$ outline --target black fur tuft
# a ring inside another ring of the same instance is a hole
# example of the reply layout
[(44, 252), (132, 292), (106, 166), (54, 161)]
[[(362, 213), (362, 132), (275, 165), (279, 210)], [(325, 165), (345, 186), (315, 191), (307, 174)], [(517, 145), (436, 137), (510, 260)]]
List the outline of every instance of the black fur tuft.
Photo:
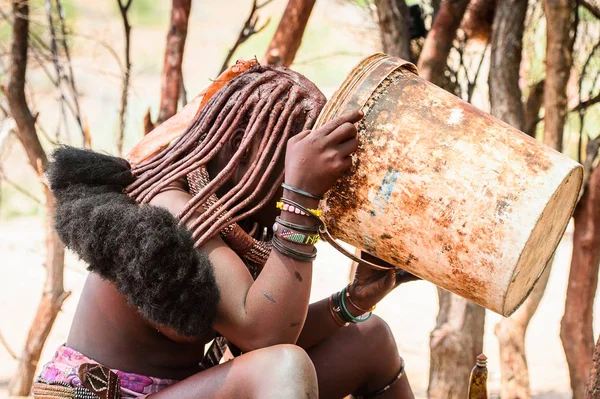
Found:
[(48, 175), (51, 187), (57, 198), (55, 222), (57, 231), (65, 245), (79, 255), (89, 265), (88, 269), (115, 283), (119, 291), (150, 321), (174, 328), (180, 335), (195, 336), (209, 330), (215, 317), (219, 294), (214, 277), (212, 266), (204, 253), (193, 248), (194, 243), (190, 232), (178, 224), (178, 220), (165, 209), (149, 205), (139, 205), (121, 191), (132, 181), (129, 165), (125, 160), (88, 151), (66, 147), (55, 151)]
[(82, 184), (94, 186), (109, 186), (113, 187), (119, 191), (133, 182), (134, 180), (129, 163), (124, 159), (94, 152), (90, 150), (76, 148), (68, 146), (64, 146), (55, 150), (52, 155), (52, 162), (47, 173), (48, 178), (51, 190), (57, 190), (65, 188), (72, 184)]

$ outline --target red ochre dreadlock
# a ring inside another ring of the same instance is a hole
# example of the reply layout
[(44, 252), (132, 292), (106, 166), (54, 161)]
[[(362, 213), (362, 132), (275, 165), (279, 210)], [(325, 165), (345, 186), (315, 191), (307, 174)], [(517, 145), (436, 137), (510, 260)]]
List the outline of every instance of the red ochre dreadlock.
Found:
[[(325, 102), (325, 98), (314, 84), (301, 75), (283, 67), (257, 66), (235, 78), (215, 94), (174, 144), (132, 170), (137, 180), (127, 187), (127, 193), (139, 203), (147, 203), (163, 189), (173, 182), (207, 165), (235, 133), (243, 129), (243, 136), (240, 145), (227, 165), (205, 186), (191, 198), (179, 215), (181, 223), (186, 223), (201, 205), (207, 209), (189, 225), (197, 247), (201, 247), (212, 237), (228, 226), (253, 214), (271, 200), (283, 179), (283, 170), (276, 170), (285, 148), (288, 139), (304, 130), (312, 128)], [(231, 178), (256, 136), (261, 137), (257, 155), (238, 184), (214, 203), (206, 202)], [(257, 199), (272, 181), (274, 186), (268, 188), (268, 195)], [(273, 180), (274, 173), (280, 174)]]

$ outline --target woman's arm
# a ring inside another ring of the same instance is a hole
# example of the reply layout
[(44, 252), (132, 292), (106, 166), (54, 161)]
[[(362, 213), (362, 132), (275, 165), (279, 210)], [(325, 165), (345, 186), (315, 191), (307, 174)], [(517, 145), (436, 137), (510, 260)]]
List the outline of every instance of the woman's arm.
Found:
[[(295, 343), (304, 325), (307, 313), (312, 279), (312, 262), (300, 262), (273, 249), (259, 277), (254, 281), (241, 259), (216, 235), (202, 249), (208, 256), (213, 266), (216, 282), (220, 292), (220, 298), (213, 328), (231, 341), (243, 351), (247, 351), (280, 343)], [(286, 183), (317, 195), (324, 193), (351, 164), (350, 154), (356, 149), (356, 129), (351, 123), (358, 121), (363, 114), (356, 112), (338, 118), (319, 129), (309, 132), (303, 132), (289, 141), (286, 159)], [(175, 216), (191, 199), (189, 194), (180, 190), (170, 190), (155, 196), (151, 204), (168, 208)], [(307, 226), (317, 223), (309, 217), (283, 211), (281, 218), (290, 222)], [(287, 191), (283, 195), (307, 208), (316, 208), (319, 202)], [(304, 252), (310, 252), (313, 247), (286, 242), (286, 244)]]

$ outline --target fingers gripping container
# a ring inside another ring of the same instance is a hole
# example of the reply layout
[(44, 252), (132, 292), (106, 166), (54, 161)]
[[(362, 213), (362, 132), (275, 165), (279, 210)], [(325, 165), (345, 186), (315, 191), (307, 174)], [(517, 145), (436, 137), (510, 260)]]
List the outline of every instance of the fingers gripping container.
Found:
[(419, 77), (415, 66), (403, 60), (382, 54), (375, 54), (363, 60), (354, 68), (323, 110), (315, 127), (320, 126), (345, 111), (363, 109), (365, 116), (358, 124), (360, 147), (353, 156), (353, 167), (331, 189), (320, 204), (328, 230), (335, 238), (354, 246), (497, 313), (507, 316), (514, 312), (529, 294), (558, 245), (574, 209), (582, 182), (582, 169), (579, 164), (499, 120)]

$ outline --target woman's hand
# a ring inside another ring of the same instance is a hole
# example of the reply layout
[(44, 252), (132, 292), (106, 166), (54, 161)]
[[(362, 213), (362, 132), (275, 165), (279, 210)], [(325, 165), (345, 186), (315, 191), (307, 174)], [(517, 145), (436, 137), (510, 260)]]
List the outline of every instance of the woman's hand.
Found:
[(354, 124), (363, 117), (362, 111), (353, 111), (338, 116), (317, 129), (302, 132), (290, 139), (287, 144), (285, 163), (285, 183), (289, 185), (317, 196), (322, 196), (352, 164), (351, 155), (358, 148), (357, 130)]
[[(378, 270), (363, 264), (359, 264), (357, 268), (354, 281), (350, 287), (349, 292), (352, 302), (364, 310), (372, 308), (375, 305), (396, 287), (403, 283), (411, 281), (418, 280), (419, 278), (380, 259), (366, 253), (362, 251), (361, 258), (378, 265), (390, 267), (390, 270)], [(357, 314), (363, 313), (357, 310)]]

